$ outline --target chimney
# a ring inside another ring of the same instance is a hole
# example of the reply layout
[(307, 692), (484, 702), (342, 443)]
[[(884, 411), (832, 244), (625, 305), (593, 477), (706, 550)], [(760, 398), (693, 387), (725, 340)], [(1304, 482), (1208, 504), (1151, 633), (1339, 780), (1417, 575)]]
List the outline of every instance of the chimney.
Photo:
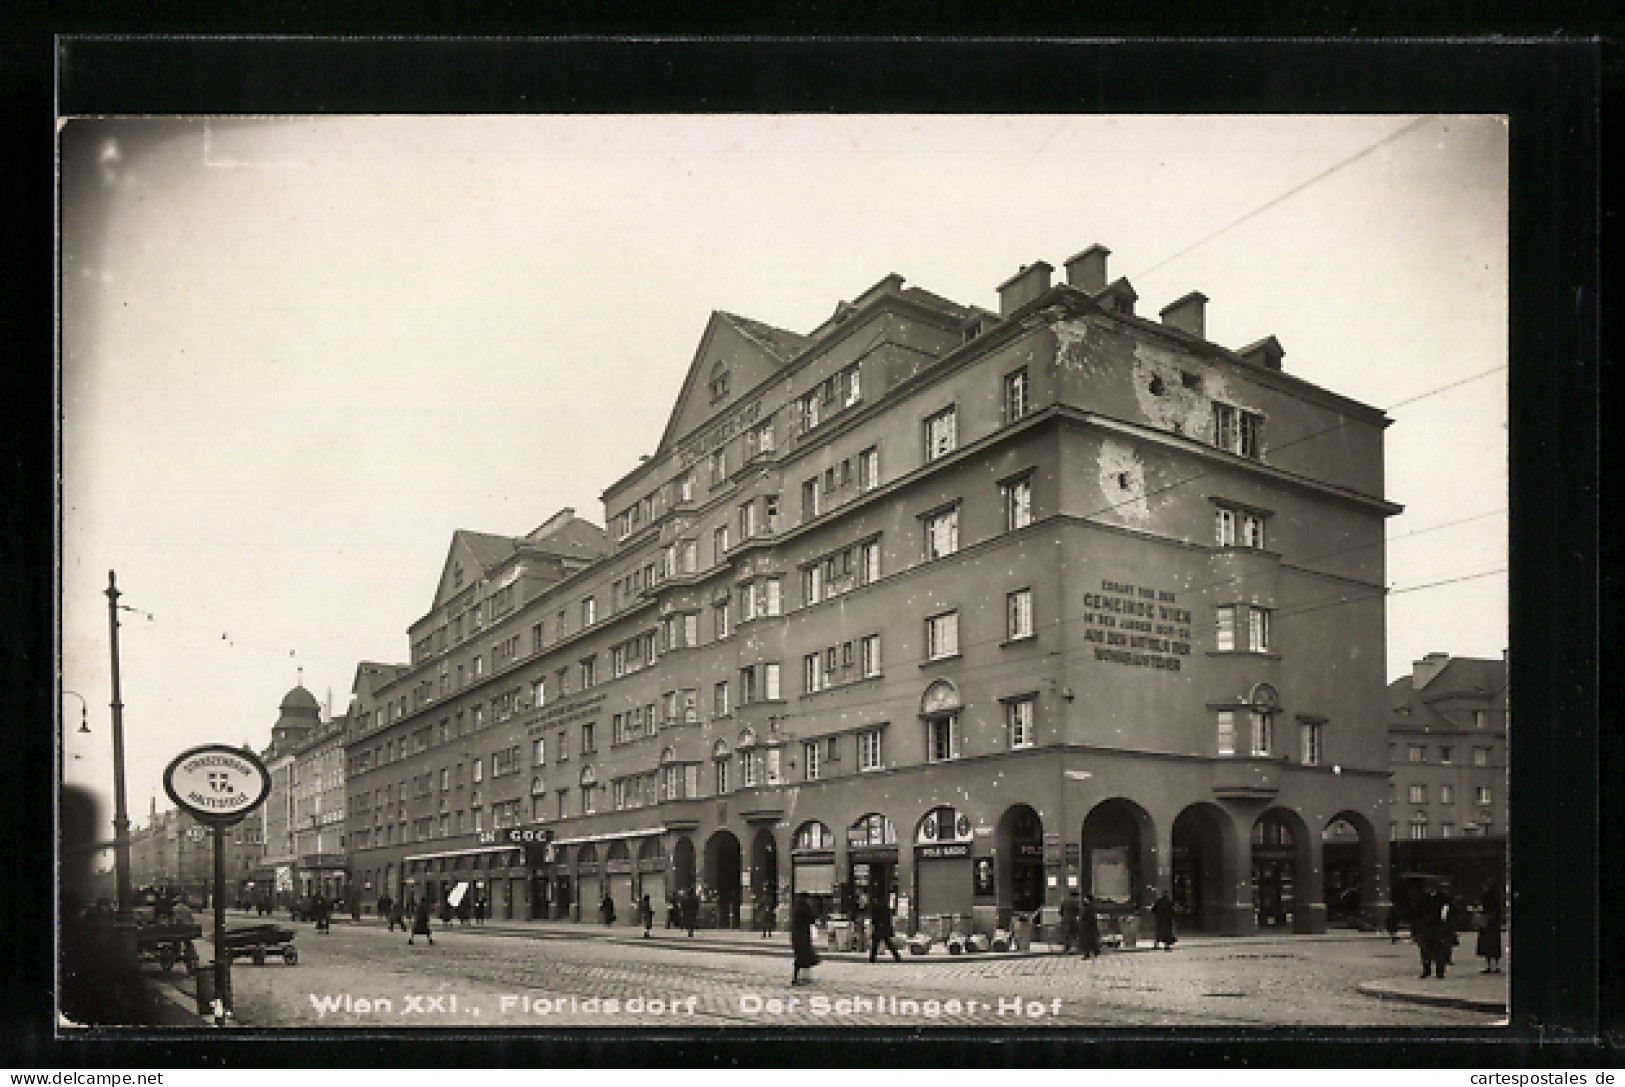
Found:
[(1281, 361), (1285, 351), (1276, 338), (1272, 335), (1240, 349), (1237, 353), (1242, 359), (1250, 364), (1277, 371), (1281, 370)]
[(1092, 295), (1099, 293), (1106, 288), (1107, 258), (1111, 251), (1098, 243), (1067, 259), (1064, 265), (1069, 285)]
[(1422, 660), (1413, 663), (1413, 689), (1422, 690), (1438, 676), (1451, 661), (1448, 653), (1436, 652), (1427, 654)]
[(1053, 269), (1047, 262), (1040, 261), (1025, 267), (999, 287), (1001, 317), (1007, 316), (1025, 304), (1040, 296), (1050, 288)]
[(1193, 291), (1160, 310), (1161, 321), (1166, 325), (1205, 339), (1205, 303), (1209, 300), (1198, 291)]

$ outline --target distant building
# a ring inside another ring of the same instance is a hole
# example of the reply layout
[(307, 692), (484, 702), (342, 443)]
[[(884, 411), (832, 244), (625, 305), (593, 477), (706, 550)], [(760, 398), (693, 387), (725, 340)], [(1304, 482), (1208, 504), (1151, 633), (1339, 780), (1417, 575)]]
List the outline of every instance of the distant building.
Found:
[(640, 896), (694, 889), (704, 924), (749, 925), (756, 910), (805, 892), (821, 911), (851, 912), (884, 893), (909, 928), (996, 924), (1087, 892), (1121, 915), (1169, 892), (1184, 926), (1219, 933), (1322, 930), (1337, 909), (1379, 910), (1389, 900), (1384, 703), (1384, 521), (1400, 509), (1383, 497), (1384, 413), (1286, 373), (1273, 335), (1234, 351), (1205, 339), (1205, 297), (1193, 291), (1146, 320), (1127, 281), (1106, 277), (1107, 250), (1095, 245), (1067, 261), (1064, 284), (1040, 261), (1002, 284), (997, 314), (884, 278), (804, 335), (718, 311), (702, 336), (663, 434), (623, 438), (654, 453), (604, 490), (607, 533), (565, 511), (523, 538), (456, 532), (426, 614), (409, 628), (410, 664), (357, 688), (349, 744), (351, 860), (369, 894), (440, 894), (461, 881), (490, 896), (496, 915), (595, 918), (603, 896), (629, 924)]
[(1406, 885), (1401, 877), (1431, 875), (1448, 877), (1454, 895), (1475, 902), (1489, 888), (1504, 885), (1507, 830), (1507, 667), (1505, 659), (1458, 658), (1438, 651), (1414, 663), (1412, 673), (1388, 684), (1389, 833), (1393, 869), (1400, 888)]
[[(213, 831), (186, 812), (173, 809), (158, 811), (155, 798), (151, 799), (147, 824), (131, 829), (131, 876), (133, 888), (165, 888), (184, 897), (194, 905), (201, 905), (212, 896), (214, 877)], [(243, 896), (261, 859), (260, 822), (253, 814), (226, 831), (224, 872), (227, 902), (235, 905)]]
[(283, 907), (291, 905), (304, 890), (299, 873), (296, 755), (321, 724), (321, 709), (315, 697), (301, 685), (288, 691), (281, 704), (279, 717), (272, 729), (272, 739), (261, 755), (271, 778), (271, 789), (260, 811), (264, 852), (260, 870), (256, 872), (256, 885), (266, 885), (271, 905)]
[(290, 784), (293, 796), (293, 834), (297, 867), (296, 883), (299, 895), (321, 894), (331, 901), (347, 902), (351, 887), (346, 845), (345, 804), (345, 745), (348, 721), (347, 715), (321, 721), (294, 750)]

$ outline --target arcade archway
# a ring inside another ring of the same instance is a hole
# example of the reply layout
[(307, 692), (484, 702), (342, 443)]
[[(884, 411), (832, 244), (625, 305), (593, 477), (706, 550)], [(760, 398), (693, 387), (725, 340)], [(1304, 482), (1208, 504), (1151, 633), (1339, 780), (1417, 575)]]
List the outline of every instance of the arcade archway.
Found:
[(1182, 810), (1172, 825), (1171, 894), (1175, 909), (1176, 925), (1182, 930), (1217, 932), (1224, 930), (1226, 844), (1230, 823), (1228, 815), (1217, 806), (1209, 803), (1196, 803)]
[(1008, 807), (1000, 818), (995, 831), (995, 839), (998, 861), (995, 872), (998, 912), (1001, 926), (1007, 923), (1006, 911), (1032, 912), (1040, 908), (1045, 901), (1043, 850), (1043, 823), (1036, 810), (1024, 803)]
[(752, 838), (750, 873), (750, 889), (753, 925), (760, 926), (761, 922), (756, 911), (777, 909), (780, 899), (778, 881), (778, 848), (776, 839), (771, 829), (767, 827), (758, 828)]
[(1334, 814), (1321, 833), (1321, 868), (1323, 875), (1327, 924), (1358, 925), (1366, 912), (1381, 898), (1380, 871), (1375, 830), (1367, 819), (1358, 812), (1347, 810)]
[(1097, 804), (1084, 819), (1082, 838), (1083, 868), (1081, 879), (1083, 893), (1091, 895), (1103, 906), (1137, 910), (1145, 901), (1144, 889), (1155, 874), (1154, 846), (1155, 834), (1151, 818), (1138, 804), (1117, 796)]
[(1252, 891), (1255, 928), (1260, 931), (1308, 931), (1310, 926), (1310, 904), (1315, 901), (1307, 886), (1313, 870), (1314, 859), (1310, 852), (1310, 835), (1301, 817), (1285, 808), (1270, 808), (1260, 815), (1251, 829), (1252, 857)]
[(695, 889), (696, 861), (696, 851), (692, 840), (686, 835), (679, 835), (675, 841), (672, 852), (671, 878), (673, 890), (685, 890), (690, 891)]
[(741, 846), (736, 836), (730, 830), (717, 830), (708, 840), (705, 847), (703, 881), (705, 898), (710, 899), (714, 896), (717, 928), (737, 928), (739, 924), (741, 897)]

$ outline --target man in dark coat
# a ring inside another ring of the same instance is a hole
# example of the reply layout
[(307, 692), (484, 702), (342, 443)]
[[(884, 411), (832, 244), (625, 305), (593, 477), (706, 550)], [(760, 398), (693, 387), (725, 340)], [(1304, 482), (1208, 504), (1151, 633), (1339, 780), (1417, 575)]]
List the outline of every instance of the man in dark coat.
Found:
[(1154, 950), (1160, 944), (1164, 950), (1170, 951), (1176, 939), (1174, 928), (1174, 906), (1168, 893), (1162, 892), (1156, 899), (1153, 905), (1153, 914), (1155, 921), (1155, 937), (1153, 945)]
[(1083, 955), (1087, 958), (1097, 957), (1100, 953), (1101, 945), (1098, 910), (1092, 896), (1084, 896), (1081, 906), (1080, 919), (1080, 942)]
[(472, 892), (466, 891), (456, 907), (459, 925), (466, 928), (471, 917), (472, 911)]
[(870, 906), (871, 938), (869, 961), (872, 965), (876, 960), (877, 952), (883, 942), (898, 963), (902, 961), (896, 945), (896, 941), (888, 895), (883, 891), (878, 891), (871, 896)]
[(813, 925), (813, 911), (807, 894), (796, 895), (792, 909), (791, 932), (793, 955), (793, 970), (790, 985), (802, 984), (801, 971), (810, 969), (818, 964), (820, 959), (813, 945), (812, 929)]
[(405, 916), (405, 911), (402, 901), (391, 897), (388, 904), (389, 931), (393, 932), (398, 925), (403, 931), (408, 928)]
[(1061, 934), (1063, 945), (1063, 953), (1070, 954), (1081, 940), (1080, 919), (1081, 911), (1078, 897), (1069, 894), (1060, 906)]
[(1500, 960), (1502, 956), (1502, 893), (1499, 886), (1492, 886), (1485, 895), (1479, 920), (1480, 924), (1475, 949), (1477, 954), (1487, 960), (1483, 973), (1500, 973)]
[(644, 928), (643, 937), (650, 939), (654, 916), (654, 909), (649, 895), (645, 893), (642, 897), (639, 907), (640, 919)]
[(433, 946), (431, 918), (431, 904), (429, 898), (426, 894), (422, 899), (418, 900), (414, 909), (412, 927), (408, 942), (412, 946), (416, 935), (425, 935), (429, 945)]
[(689, 937), (693, 936), (697, 920), (698, 908), (698, 897), (696, 891), (692, 888), (687, 888), (682, 891), (682, 911), (683, 925), (686, 929)]
[(315, 931), (326, 934), (329, 930), (329, 905), (326, 896), (319, 891), (312, 896), (311, 905), (311, 910)]
[(1442, 979), (1451, 957), (1450, 948), (1455, 942), (1452, 910), (1447, 896), (1437, 889), (1431, 889), (1425, 895), (1420, 906), (1418, 916), (1413, 926), (1413, 935), (1419, 947), (1424, 978), (1434, 975)]

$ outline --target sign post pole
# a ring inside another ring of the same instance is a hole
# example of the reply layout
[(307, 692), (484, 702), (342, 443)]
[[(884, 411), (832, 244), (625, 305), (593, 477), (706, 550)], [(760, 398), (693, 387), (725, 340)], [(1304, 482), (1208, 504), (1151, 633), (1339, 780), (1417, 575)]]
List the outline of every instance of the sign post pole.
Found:
[(224, 851), (226, 826), (218, 823), (214, 828), (214, 974), (216, 1018), (217, 1025), (223, 1025), (224, 1019), (231, 1014), (230, 957), (224, 950), (225, 910), (225, 870)]

